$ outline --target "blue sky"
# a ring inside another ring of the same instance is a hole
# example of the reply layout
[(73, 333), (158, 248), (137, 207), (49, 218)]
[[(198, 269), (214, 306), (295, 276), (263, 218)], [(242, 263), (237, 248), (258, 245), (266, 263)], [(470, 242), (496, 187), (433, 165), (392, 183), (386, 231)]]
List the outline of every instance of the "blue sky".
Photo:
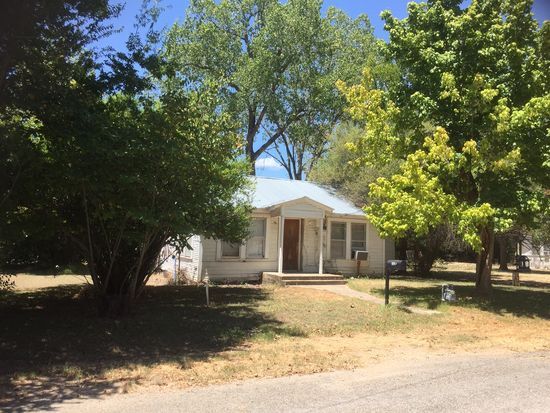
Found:
[[(377, 37), (387, 40), (387, 34), (384, 30), (382, 21), (379, 16), (383, 10), (390, 10), (395, 17), (402, 18), (406, 16), (406, 5), (412, 0), (325, 0), (323, 9), (333, 6), (343, 10), (350, 16), (355, 17), (360, 14), (368, 14)], [(124, 49), (128, 34), (132, 31), (134, 22), (142, 4), (142, 0), (126, 0), (124, 9), (119, 17), (113, 23), (115, 27), (121, 29), (121, 31), (109, 37), (99, 46), (111, 46), (118, 50)], [(163, 26), (169, 26), (177, 21), (182, 21), (188, 4), (188, 0), (164, 0), (160, 3), (166, 7), (158, 23)], [(262, 167), (256, 169), (259, 176), (286, 177), (286, 172), (279, 167), (271, 158), (261, 161)], [(533, 11), (539, 23), (550, 19), (550, 0), (534, 0)]]

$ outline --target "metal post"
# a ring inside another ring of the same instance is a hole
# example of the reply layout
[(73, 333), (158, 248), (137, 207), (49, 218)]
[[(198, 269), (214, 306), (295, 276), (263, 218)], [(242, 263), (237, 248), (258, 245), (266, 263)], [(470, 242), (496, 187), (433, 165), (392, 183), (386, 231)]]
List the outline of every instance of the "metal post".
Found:
[(389, 303), (389, 288), (390, 274), (390, 270), (388, 266), (386, 264), (385, 277), (385, 305), (388, 305)]

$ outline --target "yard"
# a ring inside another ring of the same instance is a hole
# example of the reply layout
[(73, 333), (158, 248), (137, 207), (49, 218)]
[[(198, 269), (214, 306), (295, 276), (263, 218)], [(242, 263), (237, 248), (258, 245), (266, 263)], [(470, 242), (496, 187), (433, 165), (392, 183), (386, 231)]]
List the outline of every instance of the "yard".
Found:
[[(88, 289), (80, 283), (40, 288), (24, 287), (3, 296), (0, 305), (3, 320), (0, 329), (0, 348), (1, 406), (18, 406), (20, 411), (47, 408), (51, 403), (78, 395), (92, 397), (111, 392), (137, 391), (153, 387), (187, 387), (257, 377), (269, 377), (371, 366), (384, 360), (410, 360), (447, 352), (492, 352), (550, 350), (550, 274), (523, 276), (524, 286), (516, 288), (496, 282), (494, 298), (489, 301), (475, 296), (470, 269), (444, 268), (432, 279), (392, 279), (392, 301), (441, 310), (439, 315), (410, 314), (396, 305), (385, 308), (366, 302), (313, 289), (248, 286), (211, 288), (212, 305), (208, 308), (204, 306), (204, 289), (200, 287), (150, 286), (134, 315), (120, 320), (98, 318)], [(357, 279), (349, 281), (352, 288), (381, 295), (382, 279)], [(443, 281), (457, 285), (458, 302), (452, 305), (440, 304), (439, 287)]]

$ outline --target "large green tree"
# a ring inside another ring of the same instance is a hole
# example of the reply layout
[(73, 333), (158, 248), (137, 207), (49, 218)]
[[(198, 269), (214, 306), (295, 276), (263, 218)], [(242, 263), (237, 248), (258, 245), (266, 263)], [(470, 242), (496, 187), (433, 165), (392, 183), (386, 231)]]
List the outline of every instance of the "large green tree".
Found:
[(271, 147), (276, 144), (282, 152), (281, 158), (273, 151), (273, 155), (288, 166), (289, 177), (300, 179), (310, 160), (318, 155), (319, 141), (325, 141), (330, 131), (342, 114), (343, 100), (334, 86), (337, 79), (356, 81), (362, 66), (374, 66), (381, 59), (367, 16), (361, 16), (354, 20), (335, 8), (330, 8), (324, 17), (321, 12), (322, 0), (291, 0), (284, 2), (277, 0), (192, 0), (184, 23), (174, 25), (168, 34), (165, 47), (165, 56), (178, 76), (189, 77), (198, 85), (223, 80), (222, 110), (233, 115), (246, 139), (244, 151), (254, 172), (254, 162)]
[[(37, 14), (33, 33), (42, 39), (47, 47), (31, 45), (32, 53), (21, 55), (6, 74), (0, 125), (2, 133), (2, 163), (8, 165), (8, 183), (0, 213), (0, 253), (24, 243), (31, 246), (43, 241), (75, 249), (75, 258), (86, 262), (100, 299), (100, 313), (115, 315), (127, 312), (139, 297), (151, 273), (157, 268), (159, 252), (167, 242), (181, 249), (192, 234), (200, 233), (208, 236), (236, 241), (245, 238), (247, 226), (246, 163), (236, 160), (243, 144), (231, 117), (218, 111), (216, 84), (191, 93), (184, 84), (186, 80), (166, 77), (161, 82), (162, 62), (148, 43), (133, 36), (129, 43), (129, 53), (113, 56), (109, 70), (90, 49), (95, 37), (82, 30), (80, 5), (87, 11), (93, 2), (60, 2), (59, 10), (50, 10), (46, 24)], [(90, 28), (103, 33), (103, 15), (93, 17), (84, 14), (83, 20), (93, 19)], [(54, 25), (60, 25), (62, 37), (58, 39)], [(76, 15), (67, 18), (66, 10), (75, 10)], [(152, 10), (144, 10), (151, 17)]]
[(464, 238), (479, 252), (477, 284), (484, 293), (491, 289), (491, 268), (495, 231), (502, 231), (515, 222), (528, 222), (547, 207), (542, 189), (549, 186), (550, 162), (548, 72), (547, 40), (531, 14), (531, 1), (475, 0), (464, 9), (459, 1), (432, 0), (425, 3), (409, 3), (407, 19), (397, 20), (388, 12), (383, 14), (390, 37), (388, 50), (402, 71), (402, 82), (389, 91), (376, 89), (368, 72), (362, 85), (343, 88), (350, 104), (350, 113), (367, 124), (363, 138), (354, 148), (363, 162), (374, 164), (400, 160), (400, 171), (390, 179), (381, 178), (370, 187), (370, 196), (374, 201), (367, 209), (367, 214), (383, 235), (399, 237), (411, 232), (420, 236), (444, 221), (455, 221)]
[[(40, 256), (59, 260), (70, 255), (67, 246), (60, 237), (52, 236), (53, 229), (49, 220), (45, 220), (36, 215), (36, 221), (23, 224), (14, 212), (21, 211), (29, 204), (34, 205), (31, 199), (43, 196), (46, 187), (37, 183), (42, 174), (41, 168), (46, 148), (44, 136), (45, 118), (49, 124), (56, 122), (62, 130), (68, 120), (77, 113), (62, 104), (69, 94), (74, 94), (78, 91), (70, 86), (69, 82), (85, 78), (87, 72), (98, 68), (90, 50), (85, 47), (111, 32), (111, 28), (107, 23), (108, 19), (117, 16), (120, 7), (109, 5), (107, 1), (54, 0), (50, 1), (25, 1), (6, 4), (0, 14), (0, 164), (0, 266), (16, 261), (21, 262), (35, 261)], [(77, 116), (87, 116), (84, 112)]]
[[(336, 127), (330, 138), (327, 151), (314, 166), (307, 178), (323, 185), (327, 185), (335, 189), (360, 207), (365, 207), (370, 203), (369, 194), (370, 187), (377, 179), (382, 177), (389, 178), (398, 171), (399, 165), (398, 161), (388, 162), (387, 164), (374, 166), (369, 163), (357, 162), (357, 153), (351, 149), (362, 141), (364, 129), (361, 125), (345, 122)], [(428, 233), (420, 235), (407, 234), (406, 238), (398, 239), (397, 247), (399, 257), (406, 258), (406, 251), (412, 249), (415, 253), (415, 267), (419, 276), (427, 276), (432, 267), (435, 260), (456, 252), (464, 246), (453, 237), (453, 228), (448, 225), (442, 224), (430, 229)]]

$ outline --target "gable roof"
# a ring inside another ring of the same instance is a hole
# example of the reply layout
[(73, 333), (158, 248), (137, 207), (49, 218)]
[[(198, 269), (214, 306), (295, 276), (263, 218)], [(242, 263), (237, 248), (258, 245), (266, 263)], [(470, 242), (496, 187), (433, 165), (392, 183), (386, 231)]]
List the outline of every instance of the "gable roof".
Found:
[(315, 184), (307, 181), (302, 181), (261, 177), (251, 177), (255, 185), (252, 202), (253, 208), (264, 209), (299, 200), (310, 200), (316, 203), (324, 205), (334, 213), (344, 215), (357, 215), (364, 216), (364, 212), (353, 204), (336, 193), (333, 189)]

